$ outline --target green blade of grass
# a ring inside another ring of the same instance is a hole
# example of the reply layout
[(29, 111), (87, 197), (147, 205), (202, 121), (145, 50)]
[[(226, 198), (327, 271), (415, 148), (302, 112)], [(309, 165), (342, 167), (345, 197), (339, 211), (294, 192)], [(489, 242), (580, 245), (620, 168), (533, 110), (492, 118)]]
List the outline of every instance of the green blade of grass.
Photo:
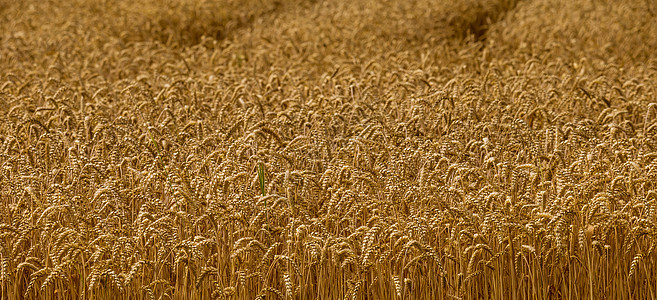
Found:
[(264, 165), (261, 161), (258, 165), (258, 175), (260, 186), (261, 192), (263, 197), (266, 196), (265, 191), (265, 184), (264, 169)]

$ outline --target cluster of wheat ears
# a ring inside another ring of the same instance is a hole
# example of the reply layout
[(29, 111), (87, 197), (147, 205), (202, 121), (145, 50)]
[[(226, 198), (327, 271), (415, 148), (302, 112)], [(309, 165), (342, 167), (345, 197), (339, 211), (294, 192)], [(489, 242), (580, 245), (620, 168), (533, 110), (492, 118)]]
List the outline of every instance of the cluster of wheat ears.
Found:
[(0, 0), (0, 299), (644, 299), (657, 297), (657, 42), (657, 6), (653, 1), (561, 0), (405, 0), (69, 0)]

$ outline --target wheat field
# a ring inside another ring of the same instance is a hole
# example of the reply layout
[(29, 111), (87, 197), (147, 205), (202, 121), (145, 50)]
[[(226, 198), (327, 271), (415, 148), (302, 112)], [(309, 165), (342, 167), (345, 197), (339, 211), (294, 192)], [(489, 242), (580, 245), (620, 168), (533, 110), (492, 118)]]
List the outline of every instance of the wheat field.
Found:
[(394, 0), (0, 0), (0, 299), (657, 299), (657, 3), (650, 0), (458, 0), (452, 1)]

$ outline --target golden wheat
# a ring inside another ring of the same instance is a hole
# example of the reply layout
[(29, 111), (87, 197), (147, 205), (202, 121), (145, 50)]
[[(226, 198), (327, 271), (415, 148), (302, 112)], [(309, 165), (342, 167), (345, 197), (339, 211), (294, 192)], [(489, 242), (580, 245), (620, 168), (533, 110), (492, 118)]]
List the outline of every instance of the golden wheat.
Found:
[(442, 1), (336, 0), (262, 0), (70, 1), (0, 0), (0, 183), (0, 299), (8, 299), (502, 299), (648, 299), (657, 296), (657, 203), (657, 30), (656, 6), (649, 1), (475, 0)]

